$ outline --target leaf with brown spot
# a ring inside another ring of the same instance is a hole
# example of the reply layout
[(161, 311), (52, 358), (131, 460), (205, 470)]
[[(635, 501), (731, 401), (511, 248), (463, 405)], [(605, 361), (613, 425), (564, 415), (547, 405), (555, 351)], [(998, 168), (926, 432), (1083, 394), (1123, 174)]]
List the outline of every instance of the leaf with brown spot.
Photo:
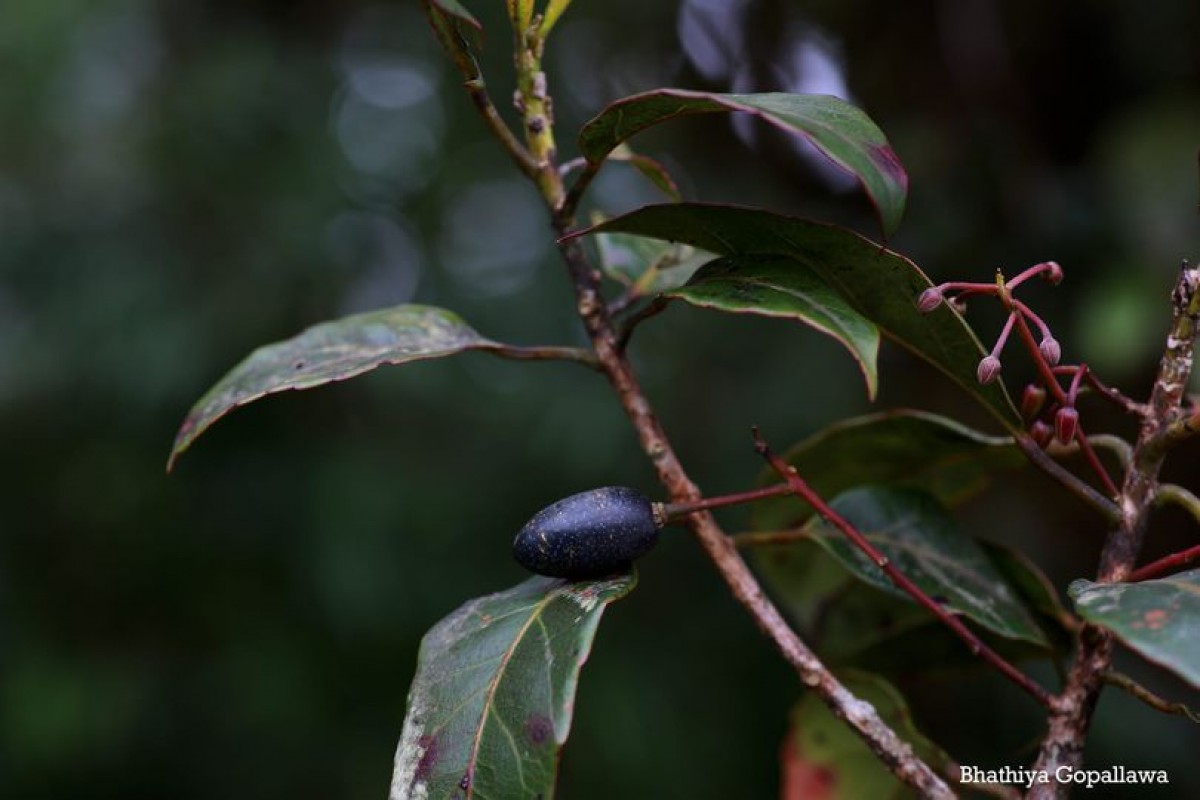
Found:
[(1085, 580), (1074, 581), (1068, 589), (1079, 615), (1088, 621), (1110, 630), (1126, 645), (1144, 657), (1174, 672), (1195, 686), (1200, 687), (1200, 568), (1162, 578), (1134, 583), (1100, 584)]
[(395, 760), (390, 800), (461, 797), (512, 798), (552, 797), (560, 751), (570, 731), (577, 679), (590, 650), (601, 616), (608, 605), (631, 591), (637, 581), (633, 574), (573, 583), (538, 576), (506, 591), (470, 601), (437, 624), (424, 636), (409, 697), (406, 717)]
[[(892, 774), (846, 724), (835, 717), (814, 693), (808, 692), (793, 709), (790, 729), (782, 754), (781, 797), (785, 800), (836, 800), (897, 800), (912, 796), (910, 790)], [(927, 763), (940, 766), (949, 762), (948, 757), (916, 729), (904, 698), (892, 685), (878, 676), (863, 672), (848, 671), (839, 675), (847, 689), (857, 697), (871, 704), (879, 715), (900, 737), (912, 746), (917, 756)]]

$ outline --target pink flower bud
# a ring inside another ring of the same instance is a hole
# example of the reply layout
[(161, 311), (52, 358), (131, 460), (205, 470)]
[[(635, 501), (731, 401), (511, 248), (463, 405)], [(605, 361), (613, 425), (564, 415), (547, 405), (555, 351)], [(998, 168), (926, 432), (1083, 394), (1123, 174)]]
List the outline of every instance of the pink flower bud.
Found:
[(1055, 436), (1060, 443), (1066, 445), (1071, 443), (1074, 439), (1077, 431), (1079, 414), (1074, 407), (1066, 406), (1059, 409), (1055, 416)]
[(1032, 439), (1043, 449), (1050, 444), (1053, 435), (1053, 430), (1047, 423), (1041, 420), (1035, 420), (1029, 428)]
[(1046, 391), (1043, 387), (1028, 383), (1023, 392), (1021, 407), (1022, 416), (1027, 422), (1031, 422), (1037, 417), (1044, 405), (1047, 396)]
[(997, 357), (989, 355), (980, 361), (977, 370), (977, 378), (979, 383), (985, 385), (992, 383), (998, 376), (1002, 370), (1001, 363)]
[(1044, 359), (1052, 366), (1057, 365), (1061, 358), (1061, 347), (1057, 340), (1050, 336), (1046, 336), (1039, 345), (1039, 349)]
[(930, 287), (921, 293), (917, 301), (918, 310), (923, 314), (929, 313), (936, 309), (942, 302), (944, 298), (940, 290), (936, 287)]
[(1052, 261), (1044, 264), (1045, 268), (1041, 275), (1043, 279), (1053, 285), (1057, 285), (1063, 280), (1064, 274), (1061, 266)]

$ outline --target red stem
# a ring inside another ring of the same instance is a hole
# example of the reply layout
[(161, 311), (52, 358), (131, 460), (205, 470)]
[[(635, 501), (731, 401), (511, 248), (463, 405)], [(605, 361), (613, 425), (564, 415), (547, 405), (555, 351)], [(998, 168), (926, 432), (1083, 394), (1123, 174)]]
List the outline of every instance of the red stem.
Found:
[(781, 483), (767, 487), (738, 493), (700, 499), (695, 501), (663, 504), (663, 514), (667, 522), (672, 522), (693, 513), (724, 507), (752, 502), (762, 499), (792, 493), (789, 484)]
[(1083, 380), (1089, 371), (1086, 364), (1081, 364), (1077, 369), (1072, 379), (1067, 393), (1068, 403), (1073, 406), (1076, 402), (1079, 390)]
[[(1067, 395), (1058, 382), (1051, 367), (1046, 361), (1023, 315), (1018, 314), (1016, 318), (1016, 327), (1041, 376), (1044, 383), (1057, 401), (1063, 405), (1069, 405)], [(1120, 493), (1108, 472), (1103, 466), (1081, 426), (1078, 426), (1076, 436), (1081, 451), (1090, 466), (1100, 479), (1109, 497), (1117, 497)]]
[(892, 583), (929, 611), (964, 641), (973, 654), (980, 657), (1025, 691), (1046, 708), (1052, 708), (1052, 698), (1046, 690), (1017, 669), (979, 639), (961, 620), (947, 612), (943, 606), (928, 595), (901, 572), (852, 525), (829, 506), (798, 474), (796, 470), (772, 452), (758, 430), (754, 429), (755, 446), (757, 451), (786, 482), (791, 491), (809, 503), (823, 519), (835, 527), (885, 573)]
[(1011, 311), (991, 352), (991, 356), (995, 358), (999, 357), (1011, 333), (1015, 318), (1020, 315), (1015, 311)]
[[(1020, 312), (1033, 321), (1038, 326), (1039, 330), (1044, 338), (1052, 338), (1048, 324), (1026, 304), (1014, 298), (1011, 301), (1013, 306), (1017, 308)], [(1009, 284), (1009, 288), (1012, 288), (1013, 284)]]
[(1190, 548), (1177, 552), (1145, 565), (1133, 571), (1128, 577), (1128, 582), (1137, 582), (1157, 577), (1176, 568), (1187, 564), (1200, 557), (1200, 545), (1196, 545)]

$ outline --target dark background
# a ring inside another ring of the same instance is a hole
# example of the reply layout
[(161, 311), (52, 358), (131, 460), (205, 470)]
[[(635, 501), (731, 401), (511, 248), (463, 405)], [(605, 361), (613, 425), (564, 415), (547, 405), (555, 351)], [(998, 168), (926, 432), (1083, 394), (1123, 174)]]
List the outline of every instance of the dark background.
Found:
[[(655, 494), (651, 473), (603, 380), (570, 365), (505, 363), (476, 354), (377, 373), (345, 385), (275, 398), (234, 414), (200, 441), (169, 478), (162, 471), (174, 430), (194, 399), (251, 349), (332, 316), (409, 301), (453, 307), (486, 335), (520, 344), (582, 342), (538, 199), (483, 131), (413, 3), (345, 0), (6, 0), (0, 4), (0, 672), (0, 797), (373, 798), (385, 796), (420, 635), (459, 603), (523, 579), (508, 553), (512, 535), (544, 503), (596, 485), (627, 484)], [(1196, 150), (1200, 140), (1200, 5), (1191, 0), (1153, 2), (799, 2), (576, 2), (551, 42), (547, 59), (563, 157), (575, 155), (570, 131), (616, 96), (664, 85), (723, 90), (845, 91), (886, 130), (913, 178), (907, 220), (892, 243), (938, 279), (983, 279), (1053, 257), (1068, 271), (1058, 290), (1035, 286), (1027, 297), (1051, 319), (1068, 360), (1087, 360), (1112, 384), (1144, 396), (1166, 328), (1167, 294), (1181, 257), (1199, 257)], [(776, 793), (778, 748), (798, 685), (684, 534), (671, 534), (643, 566), (640, 589), (609, 611), (584, 675), (561, 784), (563, 797), (768, 797)], [(760, 471), (746, 432), (757, 423), (782, 447), (841, 417), (870, 410), (853, 364), (831, 343), (801, 327), (678, 308), (644, 327), (633, 348), (648, 389), (693, 475), (711, 493), (748, 487)], [(690, 197), (758, 204), (844, 223), (876, 236), (871, 210), (851, 185), (778, 133), (714, 116), (680, 121), (637, 142), (674, 167)], [(1035, 706), (991, 675), (907, 680), (919, 723), (962, 762), (994, 767), (1028, 761), (1040, 730)], [(1092, 575), (1102, 531), (1097, 518), (1033, 473), (1007, 479), (962, 513), (974, 532), (1028, 549), (1058, 585)], [(1168, 769), (1174, 784), (1153, 796), (1199, 797), (1197, 726), (1109, 693), (1101, 703), (1089, 763)], [(986, 423), (957, 389), (888, 346), (877, 408), (911, 404)], [(467, 2), (489, 26), (486, 67), (497, 99), (511, 92), (500, 3)], [(596, 186), (596, 205), (612, 212), (658, 199), (638, 178), (613, 166)], [(1149, 537), (1151, 555), (1195, 541), (1195, 526), (1167, 510)], [(1169, 696), (1197, 703), (1195, 691), (1129, 658), (1122, 666)], [(1088, 404), (1092, 429), (1131, 426)], [(981, 305), (972, 317), (987, 340), (1000, 320)], [(1172, 469), (1195, 489), (1193, 446)], [(1013, 388), (1027, 372), (1015, 350), (1005, 364)]]

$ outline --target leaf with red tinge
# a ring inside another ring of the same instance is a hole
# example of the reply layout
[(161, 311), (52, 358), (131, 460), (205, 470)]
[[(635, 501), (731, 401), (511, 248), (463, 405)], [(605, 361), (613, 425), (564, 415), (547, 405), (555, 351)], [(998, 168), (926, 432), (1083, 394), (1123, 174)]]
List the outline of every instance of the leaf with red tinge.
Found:
[[(781, 753), (781, 800), (897, 800), (911, 796), (911, 791), (883, 765), (862, 740), (831, 712), (815, 694), (810, 692), (793, 709), (790, 730)], [(900, 737), (911, 745), (916, 755), (927, 763), (941, 767), (948, 763), (950, 758), (916, 729), (904, 698), (890, 683), (871, 673), (849, 671), (839, 675), (847, 689), (859, 699), (871, 704), (879, 715)]]
[(541, 577), (533, 578), (509, 590), (470, 601), (437, 624), (424, 636), (408, 701), (408, 708), (395, 758), (390, 800), (423, 800), (427, 798), (552, 798), (560, 751), (570, 732), (578, 674), (589, 653), (599, 621), (607, 605), (629, 593), (637, 581), (633, 574), (603, 580), (572, 583)]
[(823, 278), (804, 263), (785, 256), (753, 256), (726, 256), (712, 261), (699, 269), (686, 284), (666, 294), (668, 298), (681, 299), (693, 305), (730, 312), (795, 320), (829, 336), (842, 344), (855, 360), (866, 381), (868, 397), (874, 399), (877, 387), (878, 328), (849, 305)]
[(431, 306), (403, 305), (319, 324), (290, 339), (260, 347), (217, 382), (191, 409), (177, 434), (167, 465), (169, 471), (178, 457), (210, 426), (234, 409), (276, 392), (311, 388), (357, 376), (378, 367), (446, 356), (465, 351), (494, 349), (500, 345), (478, 334), (453, 312)]
[(897, 228), (906, 204), (908, 176), (883, 133), (868, 116), (859, 109), (834, 96), (778, 93), (748, 94), (722, 94), (672, 89), (659, 89), (617, 100), (585, 125), (580, 134), (580, 149), (590, 162), (597, 163), (621, 143), (646, 128), (680, 116), (729, 111), (748, 113), (788, 132), (804, 137), (829, 159), (859, 180), (876, 208), (885, 232), (890, 234)]
[(1024, 427), (1001, 379), (982, 387), (976, 380), (976, 367), (986, 351), (965, 321), (945, 304), (927, 315), (917, 311), (917, 297), (933, 284), (913, 262), (847, 229), (752, 208), (694, 203), (677, 203), (644, 207), (572, 235), (577, 236), (600, 232), (622, 232), (689, 244), (722, 255), (775, 255), (791, 257), (819, 275), (884, 334), (937, 367), (979, 401), (1009, 429), (1016, 432)]
[(1068, 589), (1079, 615), (1088, 621), (1112, 631), (1129, 647), (1144, 657), (1173, 671), (1196, 687), (1200, 687), (1200, 568), (1162, 578), (1135, 583), (1100, 584), (1085, 580), (1075, 580)]

